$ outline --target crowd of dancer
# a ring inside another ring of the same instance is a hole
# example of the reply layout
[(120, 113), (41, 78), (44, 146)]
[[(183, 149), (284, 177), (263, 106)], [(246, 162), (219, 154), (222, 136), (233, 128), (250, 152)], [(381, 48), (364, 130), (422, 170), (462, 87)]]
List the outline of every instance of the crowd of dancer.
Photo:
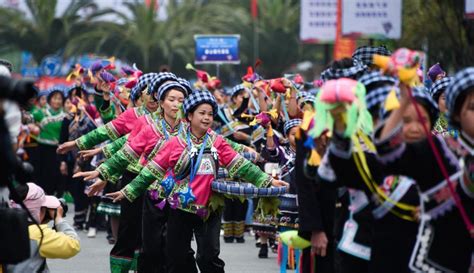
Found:
[[(56, 86), (39, 92), (32, 108), (23, 110), (21, 133), (18, 138), (21, 156), (35, 167), (32, 181), (41, 187), (46, 194), (61, 197), (70, 192), (74, 205), (74, 228), (88, 230), (88, 237), (95, 237), (98, 228), (108, 229), (108, 241), (113, 245), (110, 255), (110, 272), (224, 272), (224, 261), (219, 257), (221, 232), (225, 243), (246, 243), (244, 233), (251, 229), (257, 238), (258, 257), (267, 258), (271, 250), (277, 253), (281, 271), (322, 272), (468, 272), (473, 254), (474, 221), (474, 68), (466, 68), (448, 75), (439, 64), (433, 65), (424, 76), (420, 69), (420, 54), (415, 51), (400, 49), (393, 53), (384, 47), (363, 46), (357, 49), (352, 57), (334, 61), (322, 72), (319, 80), (307, 82), (298, 74), (267, 80), (257, 73), (258, 66), (250, 67), (240, 83), (232, 88), (222, 88), (219, 79), (189, 65), (188, 69), (196, 70), (197, 81), (193, 84), (169, 71), (144, 73), (134, 66), (116, 70), (112, 60), (100, 60), (87, 67), (76, 66), (69, 76), (72, 86)], [(194, 237), (196, 250), (190, 246)], [(248, 222), (249, 212), (254, 215)]]

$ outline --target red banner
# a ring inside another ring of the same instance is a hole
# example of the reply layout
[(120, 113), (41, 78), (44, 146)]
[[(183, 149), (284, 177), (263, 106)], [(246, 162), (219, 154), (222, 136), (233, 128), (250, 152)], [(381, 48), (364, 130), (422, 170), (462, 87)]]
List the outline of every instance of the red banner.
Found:
[(337, 7), (337, 15), (336, 32), (336, 36), (334, 48), (333, 59), (338, 60), (347, 57), (351, 58), (352, 54), (356, 48), (356, 42), (354, 39), (342, 36), (342, 0), (338, 0)]
[(250, 0), (251, 2), (251, 13), (252, 17), (254, 20), (257, 19), (258, 15), (258, 4), (257, 0)]

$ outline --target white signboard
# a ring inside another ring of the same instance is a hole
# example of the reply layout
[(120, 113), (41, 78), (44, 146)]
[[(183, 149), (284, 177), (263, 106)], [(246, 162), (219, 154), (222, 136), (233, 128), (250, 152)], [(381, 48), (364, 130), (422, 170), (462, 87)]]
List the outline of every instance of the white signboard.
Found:
[(465, 9), (466, 17), (473, 19), (474, 19), (474, 0), (466, 0), (465, 3)]
[(342, 35), (360, 35), (364, 36), (397, 39), (401, 38), (402, 0), (342, 0)]
[(337, 0), (301, 0), (300, 32), (300, 40), (304, 42), (317, 42), (334, 41), (336, 37), (337, 4)]

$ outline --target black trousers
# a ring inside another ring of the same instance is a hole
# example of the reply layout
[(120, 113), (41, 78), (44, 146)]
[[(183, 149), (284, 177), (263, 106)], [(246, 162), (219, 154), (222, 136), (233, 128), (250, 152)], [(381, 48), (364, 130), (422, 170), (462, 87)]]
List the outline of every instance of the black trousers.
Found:
[[(110, 253), (111, 258), (117, 257), (123, 259), (132, 260), (134, 256), (135, 251), (141, 248), (141, 223), (143, 200), (142, 196), (130, 203), (126, 198), (121, 201), (121, 212), (119, 220), (119, 224), (117, 240)], [(121, 187), (125, 186), (133, 180), (138, 175), (127, 171), (123, 174), (121, 182)]]
[[(143, 199), (142, 230), (142, 247), (138, 261), (138, 273), (166, 273), (166, 256), (165, 251), (166, 231), (169, 209), (168, 203), (162, 210), (154, 205), (158, 204), (161, 200), (156, 201), (151, 199), (146, 195)], [(194, 262), (194, 251), (191, 255)]]
[(212, 213), (206, 221), (205, 221), (197, 215), (177, 209), (175, 210), (170, 210), (168, 221), (166, 250), (167, 256), (167, 273), (196, 272), (194, 263), (188, 258), (183, 259), (183, 257), (188, 257), (192, 235), (194, 230), (198, 251), (196, 257), (196, 261), (201, 273), (219, 273), (224, 272), (224, 267), (225, 263), (219, 258), (220, 250), (220, 233), (221, 213)]
[(36, 170), (37, 176), (37, 184), (44, 190), (47, 195), (55, 195), (58, 197), (62, 197), (64, 190), (64, 180), (60, 173), (59, 166), (60, 166), (58, 154), (57, 156), (56, 152), (57, 146), (38, 144), (38, 152), (40, 155), (41, 159), (37, 162), (37, 166), (34, 166)]
[[(74, 208), (75, 212), (74, 220), (74, 224), (82, 226), (85, 222), (87, 217), (87, 211), (89, 203), (89, 198), (84, 192), (86, 186), (86, 182), (81, 178), (72, 178), (74, 167), (74, 162), (68, 162), (68, 175), (63, 177), (66, 181), (66, 188), (71, 194), (73, 198), (74, 202)], [(83, 171), (89, 171), (89, 169)]]
[(34, 145), (36, 146), (32, 146), (26, 147), (24, 148), (28, 156), (28, 162), (30, 162), (34, 168), (33, 177), (33, 181), (38, 181), (39, 173), (39, 162), (41, 159), (40, 157), (38, 144)]
[(248, 204), (248, 202), (246, 199), (243, 203), (239, 200), (235, 200), (227, 198), (225, 198), (225, 205), (224, 209), (223, 216), (224, 221), (231, 222), (238, 222), (245, 221)]
[(229, 227), (224, 226), (224, 229), (230, 229), (229, 232), (231, 234), (226, 234), (223, 236), (228, 236), (240, 238), (244, 237), (245, 227), (245, 222), (247, 209), (248, 205), (248, 201), (241, 202), (240, 200), (236, 200), (225, 198), (225, 205), (223, 215), (223, 220), (225, 224), (230, 225)]
[(339, 255), (340, 261), (340, 272), (343, 273), (365, 273), (369, 272), (369, 261), (364, 260), (338, 250), (337, 253)]

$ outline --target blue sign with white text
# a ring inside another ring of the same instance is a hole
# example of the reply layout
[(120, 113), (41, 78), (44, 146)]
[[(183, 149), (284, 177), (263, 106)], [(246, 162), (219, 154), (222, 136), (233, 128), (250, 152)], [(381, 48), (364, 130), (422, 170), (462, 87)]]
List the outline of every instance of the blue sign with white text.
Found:
[(222, 64), (226, 63), (235, 64), (240, 64), (239, 49), (239, 45), (240, 35), (195, 35), (195, 64)]

